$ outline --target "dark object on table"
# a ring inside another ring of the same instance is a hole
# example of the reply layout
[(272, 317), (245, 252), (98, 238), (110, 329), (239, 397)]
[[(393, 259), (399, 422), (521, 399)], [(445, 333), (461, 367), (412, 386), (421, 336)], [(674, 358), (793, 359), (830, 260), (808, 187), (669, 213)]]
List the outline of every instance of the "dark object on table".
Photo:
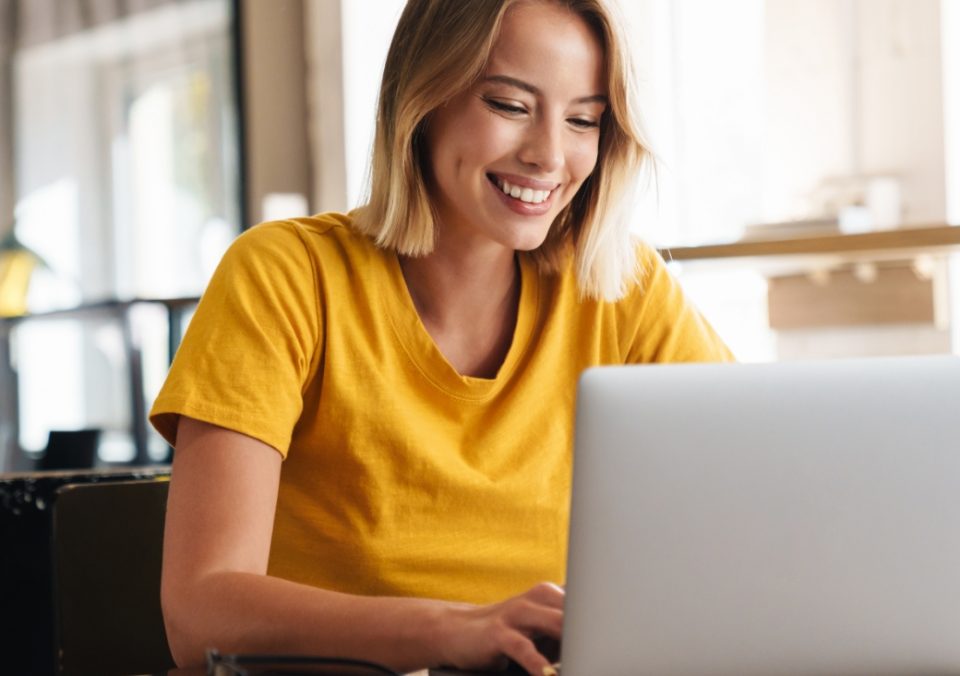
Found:
[(298, 676), (311, 675), (338, 676), (401, 676), (392, 670), (382, 665), (364, 660), (315, 656), (246, 654), (231, 654), (223, 655), (213, 648), (207, 651), (207, 674), (213, 676)]
[(101, 429), (83, 429), (79, 430), (53, 430), (49, 432), (47, 447), (38, 462), (38, 470), (79, 470), (91, 468), (95, 465), (101, 432)]

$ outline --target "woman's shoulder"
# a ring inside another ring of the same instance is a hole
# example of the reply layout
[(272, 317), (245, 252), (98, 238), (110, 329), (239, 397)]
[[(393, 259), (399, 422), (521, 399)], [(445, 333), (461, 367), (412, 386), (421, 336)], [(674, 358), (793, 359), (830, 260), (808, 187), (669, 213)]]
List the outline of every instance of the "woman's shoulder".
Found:
[(225, 258), (248, 261), (286, 261), (287, 265), (295, 265), (297, 260), (324, 267), (340, 264), (352, 265), (381, 254), (371, 239), (353, 228), (353, 213), (329, 213), (262, 222), (241, 233), (233, 242)]
[(267, 246), (275, 242), (289, 242), (299, 240), (308, 246), (321, 245), (325, 242), (337, 242), (359, 247), (372, 245), (371, 241), (354, 228), (352, 212), (346, 213), (327, 212), (313, 215), (261, 222), (245, 231), (237, 238), (237, 242), (243, 242), (247, 246)]

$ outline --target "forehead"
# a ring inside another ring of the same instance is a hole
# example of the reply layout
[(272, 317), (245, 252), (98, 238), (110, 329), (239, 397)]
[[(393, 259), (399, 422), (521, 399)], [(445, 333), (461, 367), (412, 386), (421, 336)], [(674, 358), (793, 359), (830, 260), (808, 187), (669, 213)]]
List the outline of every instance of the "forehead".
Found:
[(491, 51), (487, 69), (488, 74), (505, 74), (524, 79), (535, 79), (530, 83), (541, 87), (562, 84), (576, 89), (576, 96), (604, 94), (606, 89), (604, 77), (604, 55), (601, 42), (594, 31), (582, 17), (557, 3), (540, 0), (525, 0), (512, 5), (503, 17), (500, 33)]

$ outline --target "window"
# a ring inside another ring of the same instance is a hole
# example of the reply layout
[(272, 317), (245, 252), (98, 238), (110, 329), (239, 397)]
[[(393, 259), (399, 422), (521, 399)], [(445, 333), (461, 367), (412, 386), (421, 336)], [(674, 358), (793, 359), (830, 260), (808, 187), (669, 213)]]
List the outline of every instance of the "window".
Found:
[[(144, 3), (138, 12), (70, 30), (50, 30), (52, 37), (17, 48), (14, 57), (16, 212), (18, 238), (49, 264), (33, 276), (28, 307), (34, 313), (107, 301), (199, 296), (225, 249), (240, 229), (239, 129), (232, 46), (232, 3), (228, 0), (182, 0)], [(41, 450), (51, 429), (101, 428), (101, 460), (131, 461), (138, 441), (130, 434), (146, 413), (130, 411), (131, 387), (143, 387), (141, 402), (151, 403), (166, 370), (169, 344), (168, 317), (162, 305), (118, 305), (107, 311), (84, 312), (19, 322), (10, 335), (12, 357), (19, 381), (19, 442), (25, 450)], [(149, 455), (157, 460), (167, 453), (164, 443), (150, 431)], [(50, 19), (62, 19), (61, 12), (50, 12)]]

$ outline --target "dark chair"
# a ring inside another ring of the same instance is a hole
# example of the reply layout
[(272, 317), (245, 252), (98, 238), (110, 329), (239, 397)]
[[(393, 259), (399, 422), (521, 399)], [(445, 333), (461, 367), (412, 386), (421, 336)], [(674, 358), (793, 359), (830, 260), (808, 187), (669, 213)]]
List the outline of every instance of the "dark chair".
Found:
[(53, 510), (53, 592), (55, 615), (55, 643), (58, 674), (95, 674), (102, 676), (159, 672), (175, 667), (167, 643), (160, 607), (160, 577), (162, 542), (168, 481), (143, 480), (67, 485), (59, 489)]

